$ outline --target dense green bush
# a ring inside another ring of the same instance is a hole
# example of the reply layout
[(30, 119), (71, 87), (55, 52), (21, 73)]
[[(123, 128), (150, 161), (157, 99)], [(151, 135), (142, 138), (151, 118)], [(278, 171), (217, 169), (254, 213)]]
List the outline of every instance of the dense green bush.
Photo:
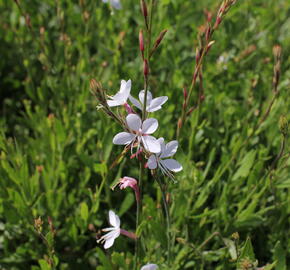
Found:
[[(138, 44), (138, 32), (144, 25), (138, 1), (122, 1), (123, 9), (114, 11), (100, 0), (58, 1), (13, 1), (0, 0), (1, 97), (0, 174), (0, 269), (50, 269), (47, 261), (53, 256), (58, 269), (131, 269), (135, 243), (128, 239), (118, 239), (113, 248), (106, 252), (96, 242), (96, 237), (107, 224), (108, 209), (115, 209), (125, 227), (135, 231), (135, 207), (133, 194), (129, 191), (110, 191), (110, 185), (124, 174), (138, 178), (138, 166), (136, 161), (126, 156), (117, 167), (110, 168), (122, 150), (112, 144), (112, 138), (120, 129), (101, 112), (96, 110), (97, 103), (89, 90), (89, 79), (96, 78), (111, 95), (118, 90), (121, 79), (132, 79), (132, 91), (135, 96), (143, 86), (142, 65)], [(215, 43), (207, 57), (203, 69), (205, 99), (200, 109), (193, 112), (181, 132), (178, 158), (185, 168), (176, 177), (177, 183), (168, 180), (172, 229), (175, 240), (172, 265), (166, 265), (166, 238), (161, 207), (161, 195), (149, 174), (144, 187), (144, 250), (144, 264), (149, 261), (158, 264), (161, 269), (236, 269), (235, 243), (243, 250), (239, 259), (257, 259), (260, 266), (276, 261), (276, 270), (286, 270), (290, 257), (289, 138), (280, 157), (280, 149), (283, 139), (278, 123), (282, 114), (289, 118), (290, 54), (290, 3), (286, 0), (238, 0), (214, 36)], [(219, 0), (192, 1), (159, 0), (154, 19), (154, 37), (165, 28), (169, 31), (152, 60), (150, 83), (154, 95), (167, 95), (170, 99), (157, 116), (160, 125), (159, 136), (175, 139), (177, 121), (181, 113), (183, 99), (182, 88), (190, 84), (194, 63), (198, 29), (205, 22), (204, 9), (216, 12)], [(273, 95), (272, 84), (274, 60), (272, 48), (279, 43), (283, 51), (279, 93), (267, 115)], [(35, 228), (35, 222), (41, 225), (43, 240)]]

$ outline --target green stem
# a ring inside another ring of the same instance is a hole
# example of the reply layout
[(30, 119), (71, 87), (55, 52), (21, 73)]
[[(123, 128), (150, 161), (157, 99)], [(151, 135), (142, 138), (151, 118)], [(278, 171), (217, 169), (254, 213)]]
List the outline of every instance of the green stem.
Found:
[(158, 184), (160, 188), (162, 195), (162, 199), (165, 213), (167, 230), (166, 235), (167, 233), (167, 260), (168, 266), (170, 265), (171, 253), (171, 238), (170, 231), (171, 223), (169, 209), (168, 203), (167, 203), (165, 190), (163, 187), (161, 181), (157, 178), (159, 177), (154, 177)]
[(140, 245), (140, 240), (141, 236), (139, 236), (137, 231), (142, 219), (142, 185), (144, 173), (144, 164), (143, 160), (142, 160), (139, 165), (139, 185), (140, 199), (141, 200), (137, 201), (136, 220), (136, 232), (137, 236), (135, 246), (135, 252), (134, 265), (134, 269), (136, 269), (137, 270), (139, 265), (140, 251), (141, 250)]
[[(142, 121), (146, 120), (147, 114), (146, 110), (147, 102), (147, 96), (149, 85), (149, 81), (150, 65), (149, 60), (151, 44), (151, 36), (153, 7), (155, 0), (151, 0), (150, 4), (149, 23), (147, 30), (147, 35), (146, 52), (145, 59), (147, 59), (148, 68), (149, 72), (148, 74), (144, 74), (144, 91), (145, 89), (144, 97), (144, 101), (142, 111)], [(145, 164), (143, 158), (140, 163), (139, 170), (139, 184), (140, 196), (140, 200), (137, 204), (136, 223), (136, 233), (142, 220), (142, 185), (144, 174), (144, 166)], [(140, 265), (140, 257), (141, 247), (140, 248), (141, 241), (140, 243), (141, 234), (140, 237), (137, 233), (137, 236), (135, 248), (134, 269), (139, 269)]]

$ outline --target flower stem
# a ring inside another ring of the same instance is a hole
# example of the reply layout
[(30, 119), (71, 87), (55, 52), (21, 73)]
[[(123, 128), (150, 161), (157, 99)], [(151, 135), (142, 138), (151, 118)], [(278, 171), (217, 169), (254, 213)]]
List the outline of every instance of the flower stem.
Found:
[(169, 208), (166, 198), (166, 195), (165, 188), (163, 188), (162, 184), (159, 178), (158, 177), (154, 177), (158, 184), (160, 188), (162, 195), (162, 199), (165, 213), (166, 221), (167, 233), (166, 231), (167, 237), (167, 262), (168, 266), (170, 265), (171, 253), (171, 237), (170, 233), (171, 223), (170, 217)]
[(142, 115), (142, 120), (145, 120), (146, 118), (147, 112), (146, 114), (147, 100), (148, 86), (149, 81), (150, 67), (150, 57), (151, 45), (152, 29), (153, 9), (153, 5), (154, 7), (155, 0), (151, 0), (150, 2), (149, 15), (149, 24), (147, 29), (146, 27), (146, 33), (147, 31), (146, 38), (146, 52), (145, 56), (144, 63), (146, 62), (146, 73), (144, 69), (144, 91), (145, 89), (143, 106)]
[(142, 185), (144, 173), (143, 159), (139, 165), (139, 182), (138, 180), (139, 186), (139, 200), (137, 200), (136, 220), (136, 232), (137, 236), (135, 244), (135, 250), (134, 265), (134, 269), (138, 269), (139, 262), (140, 256), (140, 240), (141, 236), (138, 236), (138, 228), (141, 222), (142, 218)]

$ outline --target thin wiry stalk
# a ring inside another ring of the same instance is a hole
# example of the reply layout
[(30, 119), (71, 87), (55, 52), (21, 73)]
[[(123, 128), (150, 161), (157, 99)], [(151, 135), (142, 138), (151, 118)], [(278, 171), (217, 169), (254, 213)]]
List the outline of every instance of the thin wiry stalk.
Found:
[[(149, 23), (148, 27), (146, 27), (147, 35), (146, 34), (147, 40), (146, 45), (146, 53), (144, 62), (147, 66), (145, 71), (145, 65), (144, 68), (144, 88), (145, 92), (143, 108), (142, 113), (142, 118), (143, 122), (145, 120), (147, 115), (146, 111), (147, 101), (147, 96), (149, 85), (149, 75), (150, 65), (149, 61), (151, 42), (151, 38), (152, 20), (154, 0), (151, 0), (150, 4)], [(136, 223), (136, 230), (138, 230), (138, 228), (142, 220), (142, 188), (144, 173), (144, 160), (142, 159), (140, 163), (139, 170), (139, 182), (140, 196), (140, 200), (137, 204)], [(134, 265), (134, 269), (138, 269), (140, 262), (140, 253), (141, 249), (140, 244), (140, 240), (141, 236), (140, 236), (136, 238), (135, 252)]]
[(171, 257), (171, 235), (170, 231), (171, 225), (170, 215), (168, 203), (167, 204), (165, 189), (164, 189), (160, 180), (158, 177), (154, 176), (154, 177), (160, 188), (162, 195), (162, 199), (165, 213), (166, 219), (166, 225), (167, 229), (166, 233), (167, 237), (167, 260), (168, 266), (170, 265)]

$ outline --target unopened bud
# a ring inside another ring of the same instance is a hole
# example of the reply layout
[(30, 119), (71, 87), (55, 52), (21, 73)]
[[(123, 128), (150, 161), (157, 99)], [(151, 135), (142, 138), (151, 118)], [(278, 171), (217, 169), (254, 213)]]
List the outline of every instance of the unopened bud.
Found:
[(154, 49), (156, 49), (159, 45), (163, 39), (166, 33), (167, 33), (167, 29), (163, 29), (165, 30), (162, 30), (156, 40), (154, 45)]
[(286, 136), (288, 132), (289, 124), (287, 119), (283, 114), (282, 116), (280, 116), (279, 122), (279, 126), (280, 132), (284, 135), (282, 136)]
[(217, 16), (216, 21), (214, 27), (214, 29), (217, 29), (220, 24), (222, 20), (223, 19), (219, 16)]
[(145, 19), (147, 20), (148, 13), (147, 8), (147, 6), (145, 0), (141, 0), (141, 7), (142, 13)]
[(212, 13), (210, 11), (206, 10), (204, 12), (207, 22), (210, 22), (212, 18)]
[(145, 77), (147, 77), (149, 73), (149, 69), (148, 60), (146, 59), (144, 59), (143, 66), (143, 73)]
[(100, 83), (98, 83), (95, 79), (91, 79), (90, 83), (90, 87), (93, 93), (96, 93), (100, 91), (102, 87), (101, 87)]
[(184, 100), (186, 100), (188, 95), (186, 88), (184, 86), (183, 91)]
[(139, 47), (142, 54), (143, 57), (144, 47), (144, 43), (143, 32), (141, 29), (139, 32)]
[(208, 26), (206, 30), (206, 40), (208, 41), (210, 39), (211, 31), (211, 27), (209, 23)]

